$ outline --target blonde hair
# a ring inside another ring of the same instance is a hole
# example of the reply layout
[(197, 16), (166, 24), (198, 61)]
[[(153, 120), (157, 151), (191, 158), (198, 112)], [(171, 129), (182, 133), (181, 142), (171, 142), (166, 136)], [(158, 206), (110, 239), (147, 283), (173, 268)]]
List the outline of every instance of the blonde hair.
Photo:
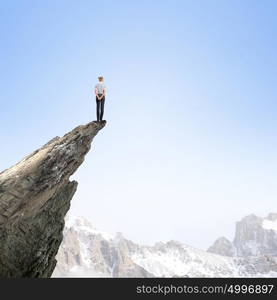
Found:
[(99, 81), (103, 81), (104, 79), (104, 77), (103, 76), (99, 76), (98, 79)]

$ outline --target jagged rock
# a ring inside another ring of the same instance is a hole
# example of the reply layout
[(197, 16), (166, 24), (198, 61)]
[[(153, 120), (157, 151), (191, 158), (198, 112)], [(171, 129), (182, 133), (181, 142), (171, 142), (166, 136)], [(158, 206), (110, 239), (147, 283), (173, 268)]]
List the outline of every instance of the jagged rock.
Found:
[(277, 231), (272, 229), (265, 225), (270, 223), (274, 224), (277, 220), (277, 214), (272, 213), (266, 218), (261, 218), (254, 215), (250, 215), (244, 218), (239, 222), (237, 222), (235, 236), (233, 244), (237, 250), (237, 255), (245, 257), (245, 256), (249, 256), (268, 255), (277, 256)]
[(69, 209), (71, 200), (77, 188), (77, 182), (69, 180), (70, 176), (75, 172), (82, 163), (86, 154), (90, 149), (92, 140), (99, 130), (105, 126), (106, 122), (92, 122), (76, 128), (62, 137), (56, 137), (12, 167), (0, 173), (0, 277), (4, 278), (17, 277), (50, 277), (56, 265), (55, 257), (62, 241), (62, 234), (64, 226), (64, 217)]
[(218, 239), (208, 250), (208, 252), (229, 256), (249, 257), (252, 256), (269, 256), (277, 257), (277, 213), (271, 213), (265, 218), (258, 217), (253, 214), (249, 215), (245, 217), (240, 221), (236, 223), (236, 227), (235, 236), (233, 242), (230, 241), (223, 237)]

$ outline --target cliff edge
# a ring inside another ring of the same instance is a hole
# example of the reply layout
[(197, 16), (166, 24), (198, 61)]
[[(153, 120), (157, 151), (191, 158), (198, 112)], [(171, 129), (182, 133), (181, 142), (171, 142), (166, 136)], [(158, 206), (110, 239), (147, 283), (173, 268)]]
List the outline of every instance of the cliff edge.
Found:
[(92, 140), (101, 129), (106, 125), (106, 121), (94, 122), (76, 128), (62, 137), (56, 137), (12, 167), (0, 173), (0, 277), (4, 278), (19, 277), (50, 277), (56, 265), (55, 257), (63, 238), (64, 218), (70, 206), (70, 202), (77, 188), (77, 182), (68, 180), (83, 162), (85, 156), (90, 149)]

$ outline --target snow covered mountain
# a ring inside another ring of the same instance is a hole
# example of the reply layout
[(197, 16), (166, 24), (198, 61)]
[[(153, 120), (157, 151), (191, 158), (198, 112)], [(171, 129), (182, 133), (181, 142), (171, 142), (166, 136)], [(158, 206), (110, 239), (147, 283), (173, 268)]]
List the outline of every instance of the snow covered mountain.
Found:
[(131, 258), (130, 253), (136, 252), (138, 246), (127, 240), (119, 233), (113, 236), (100, 231), (95, 228), (84, 218), (80, 217), (78, 218), (70, 216), (66, 220), (66, 225), (64, 229), (64, 239), (56, 257), (58, 262), (52, 277), (152, 277), (153, 275), (149, 273), (144, 269), (135, 263)]
[(223, 237), (219, 238), (207, 251), (217, 254), (228, 256), (239, 256), (243, 257), (252, 256), (268, 255), (273, 256), (277, 256), (277, 214), (270, 213), (267, 217), (263, 218), (252, 215), (247, 216), (240, 221), (236, 223), (236, 228), (235, 237), (232, 243), (227, 239)]
[[(237, 228), (236, 243), (232, 243), (223, 237), (207, 251), (201, 250), (173, 241), (165, 243), (160, 242), (152, 246), (138, 245), (124, 238), (122, 234), (110, 235), (95, 229), (85, 218), (69, 216), (66, 221), (64, 232), (64, 239), (57, 256), (58, 264), (52, 277), (188, 277), (277, 277), (277, 246), (274, 251), (274, 242), (269, 242), (267, 237), (262, 240), (261, 236), (267, 236), (267, 232), (251, 235), (256, 237), (259, 251), (253, 251), (254, 255), (241, 255), (248, 251), (245, 245), (249, 245), (249, 241), (243, 239), (241, 232), (250, 234), (251, 226), (245, 231), (245, 222)], [(264, 231), (273, 230), (276, 235), (275, 215), (271, 213), (270, 218), (262, 219), (262, 227)], [(210, 252), (221, 252), (219, 254)], [(226, 254), (221, 255), (222, 251)]]

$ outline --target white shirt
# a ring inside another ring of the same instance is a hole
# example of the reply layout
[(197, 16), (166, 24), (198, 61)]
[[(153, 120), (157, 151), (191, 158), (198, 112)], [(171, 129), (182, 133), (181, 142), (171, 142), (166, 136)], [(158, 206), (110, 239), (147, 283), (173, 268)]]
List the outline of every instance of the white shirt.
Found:
[(100, 82), (95, 85), (96, 93), (99, 94), (103, 94), (104, 93), (104, 89), (106, 89), (106, 87), (103, 82)]

